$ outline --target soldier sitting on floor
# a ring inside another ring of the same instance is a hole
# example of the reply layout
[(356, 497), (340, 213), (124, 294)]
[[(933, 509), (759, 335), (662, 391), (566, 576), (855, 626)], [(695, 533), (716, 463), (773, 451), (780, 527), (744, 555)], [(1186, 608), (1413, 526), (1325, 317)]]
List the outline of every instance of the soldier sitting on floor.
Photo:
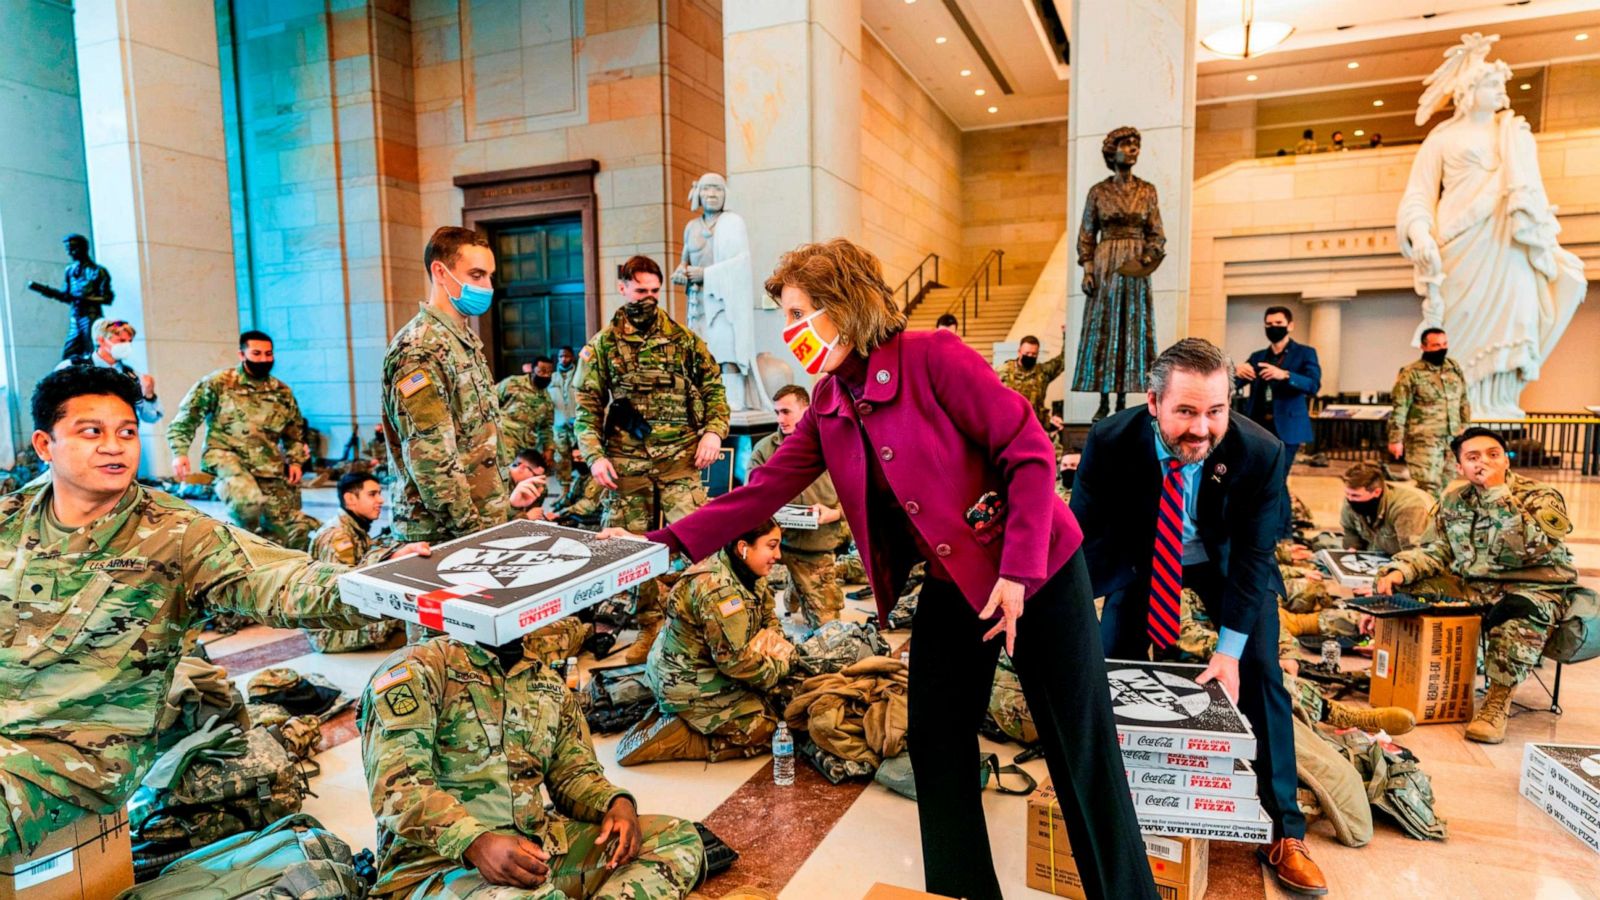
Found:
[(1488, 640), (1484, 664), (1488, 685), (1487, 695), (1465, 734), (1469, 740), (1495, 744), (1504, 741), (1511, 693), (1539, 663), (1549, 632), (1565, 613), (1572, 594), (1581, 590), (1570, 553), (1562, 539), (1573, 529), (1562, 496), (1556, 489), (1511, 472), (1503, 438), (1488, 428), (1471, 427), (1450, 442), (1460, 475), (1467, 481), (1451, 485), (1435, 507), (1431, 527), (1421, 547), (1399, 553), (1379, 574), (1373, 591), (1386, 595), (1399, 589), (1495, 604), (1484, 620)]
[[(336, 488), (341, 509), (340, 515), (322, 525), (311, 537), (311, 555), (318, 560), (350, 566), (358, 565), (373, 550), (374, 540), (370, 533), (371, 526), (381, 515), (384, 499), (382, 486), (373, 474), (353, 471), (341, 476)], [(344, 652), (380, 647), (404, 634), (403, 624), (390, 618), (359, 629), (345, 630), (304, 629), (313, 648), (324, 653)], [(393, 540), (385, 540), (378, 546), (386, 548), (393, 545)]]
[[(704, 848), (693, 823), (673, 817), (637, 815), (635, 798), (605, 778), (575, 694), (521, 640), (488, 648), (442, 636), (396, 651), (377, 672), (362, 700), (363, 761), (378, 829), (378, 876), (372, 894), (388, 898), (568, 898), (572, 900), (685, 898), (704, 870)], [(548, 813), (541, 786), (556, 812)]]
[(627, 732), (618, 746), (618, 761), (622, 766), (669, 759), (706, 759), (713, 761), (759, 755), (767, 750), (779, 719), (766, 694), (788, 674), (794, 649), (782, 631), (766, 576), (780, 557), (781, 529), (770, 519), (741, 536), (717, 554), (689, 568), (669, 596), (666, 625), (648, 657), (646, 678), (657, 701), (657, 709)]

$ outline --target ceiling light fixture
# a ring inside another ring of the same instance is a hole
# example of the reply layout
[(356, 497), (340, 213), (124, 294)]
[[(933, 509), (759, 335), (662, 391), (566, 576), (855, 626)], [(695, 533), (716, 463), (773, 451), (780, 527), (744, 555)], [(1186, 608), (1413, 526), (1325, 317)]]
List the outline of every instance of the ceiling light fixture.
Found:
[(1356, 129), (1353, 133), (1355, 137), (1360, 137), (1365, 135), (1364, 130), (1360, 129)]
[(989, 113), (993, 114), (998, 112), (998, 106), (990, 106), (986, 109)]
[(1373, 101), (1372, 105), (1375, 107), (1380, 107), (1384, 106), (1384, 102), (1381, 98)]
[(986, 94), (986, 90), (982, 88), (979, 88), (974, 91), (975, 96), (983, 96)]
[(1237, 59), (1247, 59), (1266, 53), (1286, 40), (1295, 30), (1291, 24), (1273, 21), (1256, 21), (1254, 17), (1254, 0), (1243, 0), (1241, 8), (1241, 23), (1218, 31), (1200, 40), (1203, 46), (1220, 56)]
[(1360, 63), (1357, 61), (1352, 61), (1347, 63), (1347, 68), (1352, 70), (1360, 68)]
[(961, 77), (967, 77), (972, 74), (972, 70), (968, 69), (962, 69), (959, 73)]
[(1532, 85), (1529, 83), (1523, 83), (1519, 86), (1521, 90), (1526, 91), (1532, 89)]
[(1259, 76), (1255, 74), (1250, 74), (1246, 76), (1246, 82), (1254, 82), (1258, 80)]
[(944, 36), (939, 36), (935, 38), (935, 43), (941, 45), (947, 43), (947, 38)]
[(1579, 33), (1573, 38), (1577, 41), (1586, 41), (1589, 37), (1588, 33)]

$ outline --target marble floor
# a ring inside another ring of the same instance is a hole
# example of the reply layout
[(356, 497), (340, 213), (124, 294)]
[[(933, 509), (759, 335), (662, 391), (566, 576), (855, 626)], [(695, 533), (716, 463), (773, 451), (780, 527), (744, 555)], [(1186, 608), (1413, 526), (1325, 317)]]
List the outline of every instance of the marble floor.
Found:
[[(1528, 740), (1600, 744), (1600, 662), (1567, 668), (1562, 687), (1563, 717), (1525, 711), (1513, 718), (1507, 743), (1492, 747), (1465, 742), (1462, 724), (1425, 726), (1400, 740), (1419, 756), (1432, 779), (1438, 812), (1450, 822), (1450, 838), (1444, 843), (1421, 843), (1380, 820), (1372, 844), (1356, 850), (1336, 844), (1326, 824), (1314, 825), (1308, 842), (1329, 878), (1334, 896), (1541, 898), (1600, 898), (1600, 858), (1516, 793), (1522, 746)], [(744, 855), (739, 864), (701, 889), (706, 896), (719, 897), (738, 886), (753, 884), (787, 899), (855, 900), (876, 881), (920, 888), (920, 854), (915, 805), (874, 783), (831, 786), (801, 762), (795, 787), (773, 787), (768, 758), (710, 765), (682, 762), (623, 769), (614, 765), (616, 736), (596, 738), (597, 753), (612, 777), (637, 795), (641, 811), (668, 813), (706, 822)], [(272, 664), (322, 673), (357, 694), (384, 655), (376, 652), (326, 656), (313, 653), (298, 633), (257, 627), (208, 641), (210, 651), (243, 686), (253, 672)], [(374, 830), (352, 715), (331, 722), (306, 809), (357, 848), (372, 846)], [(996, 869), (1007, 897), (1045, 897), (1023, 885), (1024, 799), (988, 791), (983, 799)], [(1587, 584), (1600, 588), (1600, 479), (1557, 475), (1547, 478), (1561, 487), (1578, 528), (1570, 543)], [(1240, 845), (1214, 847), (1209, 898), (1286, 897)], [(1309, 503), (1319, 524), (1336, 525), (1341, 483), (1328, 470), (1296, 468), (1291, 487)], [(307, 511), (322, 518), (331, 508), (331, 490), (308, 491)], [(1537, 706), (1540, 688), (1531, 681), (1520, 688), (1518, 698)], [(985, 743), (1008, 760), (1017, 748)], [(1025, 764), (1034, 777), (1045, 778), (1043, 762)], [(851, 602), (850, 617), (865, 617), (867, 605)], [(907, 641), (910, 632), (890, 632), (891, 645)], [(580, 662), (585, 671), (597, 664), (586, 657)]]

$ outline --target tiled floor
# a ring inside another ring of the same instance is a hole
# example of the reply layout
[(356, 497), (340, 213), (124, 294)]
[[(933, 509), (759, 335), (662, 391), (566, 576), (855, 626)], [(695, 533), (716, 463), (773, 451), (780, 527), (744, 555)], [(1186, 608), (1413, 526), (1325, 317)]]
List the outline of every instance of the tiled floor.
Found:
[[(1493, 747), (1466, 743), (1460, 725), (1424, 726), (1401, 740), (1420, 757), (1433, 782), (1438, 810), (1450, 822), (1450, 839), (1443, 843), (1418, 843), (1381, 820), (1372, 844), (1360, 850), (1338, 846), (1326, 825), (1313, 825), (1310, 844), (1338, 896), (1545, 898), (1600, 898), (1600, 859), (1516, 793), (1522, 743), (1532, 740), (1600, 744), (1600, 662), (1569, 668), (1563, 682), (1564, 717), (1524, 712), (1512, 721), (1508, 743)], [(616, 737), (601, 737), (596, 748), (612, 777), (638, 795), (641, 809), (703, 820), (736, 838), (745, 860), (704, 891), (714, 897), (741, 883), (757, 884), (796, 900), (859, 898), (874, 881), (921, 886), (916, 806), (876, 784), (831, 787), (804, 767), (794, 788), (773, 788), (767, 758), (715, 764), (671, 763), (624, 769), (614, 766)], [(324, 752), (306, 809), (357, 847), (372, 846), (375, 831), (360, 764), (359, 744), (344, 727), (345, 741)], [(213, 656), (245, 663), (297, 653), (280, 664), (324, 674), (352, 692), (359, 692), (384, 654), (360, 653), (333, 656), (305, 653), (295, 633), (254, 627), (210, 644)], [(991, 792), (985, 794), (985, 809), (996, 868), (1007, 897), (1044, 897), (1022, 885), (1024, 800)], [(1552, 477), (1566, 495), (1577, 529), (1570, 544), (1589, 586), (1600, 586), (1600, 480)], [(1213, 871), (1211, 898), (1279, 896), (1280, 892), (1237, 852)], [(1292, 487), (1310, 504), (1319, 524), (1336, 525), (1340, 484), (1323, 470), (1296, 470)], [(331, 491), (309, 491), (306, 507), (321, 518), (331, 509)], [(1530, 681), (1517, 696), (1531, 704), (1538, 701), (1538, 688)], [(1041, 761), (1026, 766), (1038, 779), (1046, 776)], [(1016, 748), (985, 744), (1008, 759)], [(851, 616), (863, 616), (867, 606), (853, 603)], [(233, 672), (242, 685), (254, 669)]]

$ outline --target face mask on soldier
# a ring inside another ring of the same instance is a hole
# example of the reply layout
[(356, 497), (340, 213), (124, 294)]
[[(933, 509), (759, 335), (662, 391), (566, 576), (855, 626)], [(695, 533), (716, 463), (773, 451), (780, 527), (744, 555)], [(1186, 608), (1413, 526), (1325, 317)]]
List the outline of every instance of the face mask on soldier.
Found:
[(1438, 350), (1424, 351), (1421, 355), (1422, 359), (1432, 365), (1438, 366), (1443, 364), (1448, 354), (1448, 348), (1443, 348)]
[(1031, 370), (1037, 364), (1038, 360), (1037, 355), (1023, 355), (1018, 357), (1019, 365), (1026, 370)]
[(655, 318), (657, 307), (657, 299), (652, 298), (640, 301), (625, 303), (623, 308), (626, 318), (636, 327), (642, 327), (652, 322)]
[(244, 360), (243, 365), (244, 369), (252, 378), (261, 379), (267, 378), (270, 374), (274, 365), (273, 361), (268, 361), (260, 362), (248, 360)]
[(1367, 500), (1357, 501), (1347, 501), (1351, 507), (1356, 513), (1369, 520), (1373, 519), (1377, 514), (1381, 499), (1381, 495)]
[(532, 375), (532, 382), (535, 387), (542, 390), (548, 387), (552, 380), (551, 376)]

